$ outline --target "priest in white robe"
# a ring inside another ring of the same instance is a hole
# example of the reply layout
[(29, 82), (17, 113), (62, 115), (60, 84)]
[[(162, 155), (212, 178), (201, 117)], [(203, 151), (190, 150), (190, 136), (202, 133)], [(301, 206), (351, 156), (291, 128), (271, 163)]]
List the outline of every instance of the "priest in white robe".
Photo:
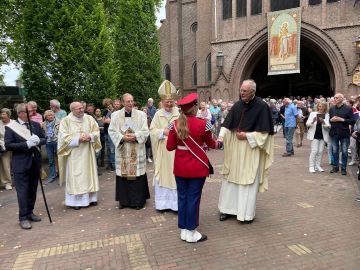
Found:
[(149, 131), (147, 121), (147, 114), (134, 108), (134, 100), (131, 94), (126, 93), (122, 97), (124, 108), (113, 113), (108, 131), (110, 137), (115, 146), (116, 187), (116, 201), (119, 201), (119, 209), (127, 207), (133, 208), (139, 210), (145, 205), (146, 200), (150, 198), (146, 172), (146, 156), (145, 143), (149, 135)]
[(252, 80), (245, 80), (240, 87), (240, 92), (241, 100), (237, 101), (228, 114), (222, 126), (218, 140), (224, 141), (224, 161), (222, 173), (225, 179), (222, 184), (220, 193), (218, 206), (220, 211), (220, 221), (226, 220), (229, 216), (234, 215), (241, 223), (251, 223), (255, 219), (256, 201), (257, 193), (266, 191), (268, 188), (268, 171), (273, 161), (273, 124), (269, 107), (261, 98), (255, 96), (256, 88), (256, 83)]
[(60, 124), (58, 136), (58, 147), (60, 184), (65, 183), (65, 205), (72, 207), (77, 211), (82, 207), (92, 206), (97, 205), (98, 197), (99, 185), (96, 158), (96, 152), (101, 151), (101, 146), (99, 128), (94, 118), (84, 113), (84, 109), (81, 103), (77, 102), (73, 102), (70, 106), (71, 113), (63, 119)]
[(167, 210), (178, 211), (178, 204), (176, 184), (175, 178), (173, 171), (175, 151), (167, 151), (166, 147), (169, 131), (168, 126), (179, 117), (179, 111), (174, 102), (177, 96), (175, 86), (170, 81), (165, 80), (159, 88), (158, 92), (161, 98), (162, 108), (156, 112), (150, 127), (150, 135), (155, 168), (153, 181), (155, 197), (155, 208), (159, 211), (165, 211)]

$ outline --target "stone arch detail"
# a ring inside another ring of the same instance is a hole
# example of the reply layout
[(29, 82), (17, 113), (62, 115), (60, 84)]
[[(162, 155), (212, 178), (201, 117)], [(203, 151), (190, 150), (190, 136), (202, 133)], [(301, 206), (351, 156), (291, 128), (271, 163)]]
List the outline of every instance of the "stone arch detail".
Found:
[(216, 89), (214, 96), (215, 99), (217, 100), (221, 98), (221, 93), (220, 89)]
[(210, 91), (206, 91), (205, 94), (206, 99), (205, 100), (206, 102), (210, 100), (211, 99), (211, 95)]
[[(312, 24), (302, 21), (301, 36), (311, 41), (319, 47), (327, 58), (331, 66), (329, 71), (332, 83), (335, 91), (344, 87), (344, 82), (343, 77), (345, 74), (349, 74), (349, 69), (344, 56), (340, 49), (334, 40), (326, 33)], [(267, 44), (268, 35), (267, 28), (267, 26), (260, 30), (244, 44), (237, 55), (233, 63), (229, 76), (231, 89), (234, 91), (240, 87), (240, 82), (246, 78), (246, 68), (254, 54), (263, 46)]]
[(229, 102), (228, 101), (230, 100), (230, 96), (229, 89), (225, 88), (223, 91), (222, 98), (223, 96), (223, 101)]

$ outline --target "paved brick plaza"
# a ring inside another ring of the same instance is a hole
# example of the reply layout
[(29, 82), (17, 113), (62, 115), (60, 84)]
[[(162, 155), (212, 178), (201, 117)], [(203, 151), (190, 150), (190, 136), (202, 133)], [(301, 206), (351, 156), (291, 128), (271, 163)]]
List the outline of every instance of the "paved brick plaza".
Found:
[[(0, 269), (287, 269), (360, 269), (360, 202), (353, 201), (358, 193), (358, 182), (354, 177), (355, 167), (348, 176), (332, 175), (327, 172), (319, 174), (309, 174), (307, 169), (309, 144), (306, 140), (304, 147), (295, 150), (295, 156), (288, 158), (280, 157), (284, 150), (284, 140), (281, 135), (276, 135), (275, 161), (270, 174), (269, 191), (258, 196), (256, 221), (252, 224), (243, 225), (232, 219), (219, 223), (217, 205), (221, 179), (218, 173), (207, 182), (203, 192), (199, 230), (209, 236), (208, 242), (189, 244), (180, 241), (177, 226), (177, 216), (172, 213), (160, 214), (154, 210), (152, 197), (148, 202), (146, 208), (138, 211), (127, 209), (119, 210), (114, 199), (115, 178), (114, 173), (104, 173), (100, 178), (101, 187), (99, 205), (78, 211), (64, 208), (64, 190), (55, 183), (46, 186), (48, 202), (50, 206), (54, 223), (49, 225), (40, 192), (35, 210), (43, 216), (43, 222), (33, 224), (33, 229), (29, 231), (20, 229), (17, 219), (17, 204), (15, 191), (4, 191), (0, 193), (1, 234), (0, 239)], [(223, 152), (211, 150), (209, 154), (216, 171), (220, 171)], [(148, 178), (152, 180), (153, 165), (148, 165)], [(149, 182), (152, 194), (151, 180)]]

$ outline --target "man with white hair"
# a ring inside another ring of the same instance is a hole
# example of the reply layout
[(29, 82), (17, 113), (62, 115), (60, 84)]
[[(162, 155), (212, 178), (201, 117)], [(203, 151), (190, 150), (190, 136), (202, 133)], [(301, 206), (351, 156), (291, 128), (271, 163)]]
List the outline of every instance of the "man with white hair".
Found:
[(271, 113), (268, 105), (259, 97), (255, 97), (256, 89), (256, 83), (252, 80), (245, 80), (241, 85), (240, 90), (241, 100), (235, 103), (233, 107), (229, 112), (221, 128), (218, 140), (224, 142), (224, 161), (222, 173), (226, 179), (222, 184), (220, 193), (218, 206), (220, 211), (220, 221), (226, 220), (230, 215), (234, 215), (241, 223), (252, 223), (255, 217), (256, 201), (257, 193), (266, 191), (268, 188), (268, 171), (273, 161), (274, 145), (274, 141), (273, 137), (274, 131)]
[(26, 110), (26, 105), (22, 103), (23, 104), (18, 104), (16, 109), (18, 117), (17, 121), (12, 121), (5, 126), (5, 146), (8, 151), (12, 151), (12, 156), (11, 169), (14, 176), (15, 189), (16, 189), (19, 208), (19, 213), (20, 227), (23, 229), (32, 229), (31, 221), (37, 222), (41, 221), (41, 218), (33, 213), (36, 200), (37, 188), (40, 176), (41, 158), (40, 150), (38, 146), (46, 144), (45, 134), (39, 123), (32, 121), (28, 121)]
[(123, 95), (123, 102), (124, 108), (113, 113), (108, 131), (109, 135), (115, 146), (116, 174), (116, 201), (119, 201), (119, 208), (131, 207), (139, 210), (145, 205), (146, 201), (150, 196), (147, 179), (146, 170), (146, 164), (145, 143), (149, 134), (146, 114), (143, 112), (134, 108), (134, 100), (131, 94), (127, 93)]
[(339, 170), (339, 144), (340, 144), (342, 156), (341, 172), (342, 176), (347, 174), (346, 169), (347, 164), (348, 150), (350, 139), (350, 130), (349, 126), (354, 124), (355, 122), (353, 115), (352, 108), (344, 104), (344, 97), (342, 93), (338, 93), (334, 95), (335, 106), (331, 107), (329, 111), (331, 127), (329, 133), (332, 147), (333, 159), (333, 167), (330, 173), (337, 173)]
[(77, 211), (82, 207), (93, 206), (97, 205), (99, 186), (96, 158), (96, 153), (101, 150), (100, 134), (99, 127), (96, 121), (92, 116), (85, 114), (83, 105), (79, 102), (71, 102), (70, 107), (71, 113), (61, 121), (58, 134), (58, 148), (59, 162), (59, 169), (60, 185), (65, 181), (65, 205), (71, 207)]
[(67, 113), (63, 110), (60, 108), (60, 102), (58, 100), (54, 99), (50, 101), (50, 108), (55, 114), (56, 119), (60, 120), (64, 118), (65, 116), (66, 118)]

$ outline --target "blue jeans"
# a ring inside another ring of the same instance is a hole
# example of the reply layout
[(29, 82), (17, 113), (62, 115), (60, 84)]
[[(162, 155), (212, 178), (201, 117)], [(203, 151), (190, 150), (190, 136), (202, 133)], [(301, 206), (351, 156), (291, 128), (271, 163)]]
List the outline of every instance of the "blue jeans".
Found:
[(337, 168), (339, 167), (339, 153), (340, 149), (339, 148), (339, 143), (340, 145), (340, 146), (342, 154), (342, 160), (341, 169), (342, 171), (346, 171), (347, 162), (348, 152), (347, 152), (350, 142), (350, 138), (348, 137), (344, 138), (340, 138), (337, 136), (332, 136), (331, 139), (332, 148), (333, 158), (333, 166)]
[(57, 151), (57, 143), (56, 141), (54, 142), (47, 142), (46, 144), (46, 148), (49, 164), (49, 174), (48, 179), (51, 180), (55, 179), (56, 175), (55, 160), (56, 155)]
[(108, 164), (112, 166), (113, 167), (115, 167), (115, 146), (112, 141), (109, 135), (107, 134), (106, 133), (105, 137), (107, 141), (106, 145), (108, 161)]
[(194, 178), (186, 178), (175, 176), (177, 186), (178, 200), (178, 227), (181, 229), (193, 230), (197, 228), (199, 224), (199, 215), (200, 203), (203, 186), (205, 182), (206, 177)]
[(293, 136), (295, 131), (295, 127), (285, 127), (286, 146), (286, 152), (289, 154), (294, 154), (293, 141)]

